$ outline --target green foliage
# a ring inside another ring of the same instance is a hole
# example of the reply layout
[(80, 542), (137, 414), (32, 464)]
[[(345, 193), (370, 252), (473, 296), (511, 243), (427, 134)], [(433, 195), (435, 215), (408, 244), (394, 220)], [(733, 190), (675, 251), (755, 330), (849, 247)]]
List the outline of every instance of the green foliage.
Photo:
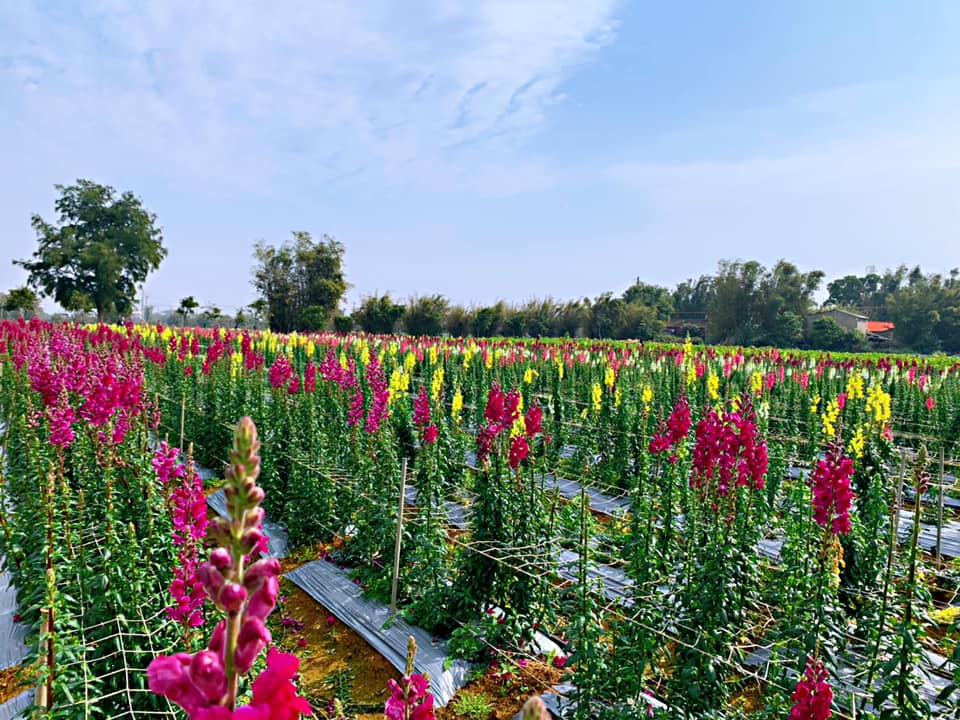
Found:
[(388, 293), (378, 296), (372, 295), (364, 298), (357, 309), (352, 314), (353, 320), (359, 328), (369, 333), (388, 334), (395, 332), (398, 324), (406, 311), (405, 306), (394, 302)]
[(333, 318), (333, 323), (334, 331), (340, 333), (348, 333), (352, 331), (354, 327), (354, 321), (351, 316), (345, 315), (338, 315)]
[(278, 248), (261, 242), (256, 244), (254, 253), (257, 264), (254, 270), (253, 284), (265, 304), (261, 307), (266, 314), (271, 329), (282, 332), (297, 330), (319, 330), (325, 327), (336, 310), (347, 288), (342, 266), (344, 246), (326, 234), (320, 241), (314, 241), (308, 232), (294, 232), (292, 241), (288, 241)]
[(886, 309), (887, 299), (899, 290), (907, 273), (907, 266), (901, 265), (894, 270), (887, 270), (881, 275), (875, 272), (869, 272), (863, 276), (848, 275), (832, 281), (827, 285), (828, 297), (824, 304), (825, 307), (848, 307), (858, 309), (876, 319), (887, 319)]
[(698, 280), (689, 279), (678, 284), (672, 295), (675, 312), (682, 313), (706, 313), (713, 300), (715, 277), (703, 274)]
[(708, 322), (708, 341), (744, 345), (777, 345), (783, 340), (794, 343), (799, 339), (799, 331), (813, 301), (813, 296), (822, 281), (824, 273), (820, 271), (802, 273), (791, 263), (781, 260), (769, 271), (756, 261), (742, 262), (721, 261), (717, 273), (710, 286), (710, 296), (707, 302)]
[(808, 337), (807, 344), (813, 349), (823, 350), (835, 352), (858, 352), (866, 349), (866, 340), (860, 333), (844, 328), (831, 317), (819, 317), (812, 324)]
[(464, 693), (456, 698), (453, 704), (454, 711), (460, 716), (473, 720), (487, 720), (493, 711), (494, 707), (486, 693)]
[(407, 333), (412, 335), (433, 336), (439, 335), (442, 331), (444, 318), (449, 306), (449, 302), (443, 295), (433, 295), (411, 298), (408, 303), (403, 323)]
[(3, 299), (2, 308), (5, 311), (18, 311), (22, 314), (36, 314), (39, 306), (39, 301), (35, 292), (27, 286), (10, 290)]
[(185, 325), (188, 317), (192, 315), (200, 305), (198, 301), (191, 295), (181, 299), (175, 313), (181, 316), (181, 326)]
[(205, 327), (216, 326), (223, 318), (222, 310), (219, 307), (212, 305), (206, 308), (202, 314), (202, 326)]
[(117, 197), (113, 187), (100, 185), (88, 180), (78, 180), (74, 186), (55, 185), (61, 195), (55, 204), (59, 224), (49, 223), (37, 214), (32, 217), (32, 225), (37, 234), (39, 247), (33, 254), (33, 260), (13, 261), (28, 271), (30, 284), (68, 310), (96, 310), (98, 319), (104, 319), (107, 313), (129, 314), (134, 304), (137, 287), (151, 271), (156, 270), (168, 253), (162, 244), (162, 232), (156, 225), (156, 216), (144, 210), (141, 200), (128, 191)]
[(886, 301), (889, 317), (896, 325), (895, 335), (897, 342), (921, 352), (928, 353), (942, 348), (952, 353), (960, 350), (960, 281), (955, 270), (947, 279), (938, 274), (924, 276), (916, 266), (908, 275), (907, 283), (889, 296)]

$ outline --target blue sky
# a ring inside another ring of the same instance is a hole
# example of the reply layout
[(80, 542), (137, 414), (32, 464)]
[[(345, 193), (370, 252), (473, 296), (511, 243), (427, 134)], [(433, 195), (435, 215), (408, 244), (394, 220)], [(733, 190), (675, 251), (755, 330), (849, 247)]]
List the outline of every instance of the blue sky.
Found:
[(439, 292), (464, 305), (545, 296), (567, 299), (623, 290), (636, 277), (667, 285), (714, 270), (719, 258), (757, 259), (769, 265), (782, 257), (832, 276), (907, 263), (942, 272), (960, 262), (960, 2), (804, 1), (671, 2), (475, 0), (253, 3), (216, 0), (201, 3), (160, 0), (83, 2), (6, 0), (0, 29), (0, 291), (23, 282), (23, 272), (8, 261), (33, 252), (32, 212), (53, 219), (54, 184), (87, 178), (137, 193), (159, 218), (170, 255), (145, 287), (150, 305), (169, 309), (188, 293), (230, 311), (255, 299), (250, 280), (253, 241), (283, 242), (293, 229), (330, 234), (345, 244), (350, 306), (365, 294), (388, 291), (396, 297)]

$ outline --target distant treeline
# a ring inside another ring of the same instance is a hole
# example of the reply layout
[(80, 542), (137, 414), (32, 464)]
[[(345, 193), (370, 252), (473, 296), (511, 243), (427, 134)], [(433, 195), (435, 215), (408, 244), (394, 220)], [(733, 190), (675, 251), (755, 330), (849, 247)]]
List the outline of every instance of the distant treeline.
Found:
[[(846, 309), (874, 320), (894, 322), (896, 330), (885, 335), (882, 346), (889, 349), (960, 354), (960, 275), (955, 268), (946, 277), (901, 265), (895, 269), (841, 277), (826, 283), (827, 299), (819, 306), (814, 298), (824, 284), (825, 273), (818, 270), (802, 272), (793, 264), (782, 259), (769, 269), (755, 261), (720, 261), (715, 273), (686, 280), (672, 289), (637, 280), (619, 295), (609, 291), (597, 297), (562, 301), (547, 297), (517, 304), (503, 301), (490, 305), (464, 307), (437, 293), (396, 300), (388, 293), (365, 296), (350, 313), (338, 310), (347, 286), (340, 267), (344, 247), (327, 236), (316, 242), (306, 233), (296, 233), (293, 241), (276, 250), (258, 243), (254, 285), (261, 297), (231, 317), (215, 306), (200, 307), (192, 297), (184, 298), (177, 309), (159, 314), (148, 307), (146, 320), (171, 324), (268, 327), (281, 332), (328, 329), (423, 335), (562, 337), (653, 340), (690, 336), (714, 344), (790, 347), (843, 351), (870, 350), (870, 336), (846, 328), (821, 313), (824, 309)], [(40, 312), (36, 296), (22, 297), (16, 291), (0, 296), (0, 307), (10, 314), (17, 311)]]
[(662, 338), (667, 332), (698, 337), (710, 343), (809, 348), (852, 351), (869, 349), (865, 334), (845, 329), (831, 318), (816, 315), (823, 308), (847, 309), (874, 319), (896, 323), (892, 346), (924, 352), (960, 353), (960, 280), (956, 269), (947, 277), (901, 266), (881, 273), (869, 272), (861, 276), (848, 275), (827, 283), (828, 297), (821, 308), (814, 299), (826, 276), (822, 271), (800, 272), (794, 264), (782, 260), (769, 270), (758, 262), (720, 261), (716, 273), (681, 282), (674, 290), (637, 281), (619, 295), (609, 292), (595, 298), (564, 301), (537, 298), (518, 305), (501, 301), (490, 306), (469, 307), (453, 304), (441, 295), (425, 295), (398, 302), (386, 294), (365, 297), (353, 312), (333, 319), (339, 330), (358, 329), (378, 333), (403, 332), (427, 335), (449, 334), (480, 336), (559, 336), (649, 340)]

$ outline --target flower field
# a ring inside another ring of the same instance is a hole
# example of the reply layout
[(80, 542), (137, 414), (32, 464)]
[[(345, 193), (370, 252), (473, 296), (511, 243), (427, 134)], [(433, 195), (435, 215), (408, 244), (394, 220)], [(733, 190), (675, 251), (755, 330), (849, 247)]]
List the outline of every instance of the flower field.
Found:
[[(954, 487), (960, 440), (960, 363), (955, 358), (863, 355), (569, 340), (546, 341), (188, 330), (148, 326), (64, 326), (32, 321), (0, 324), (0, 421), (3, 425), (2, 552), (19, 593), (19, 615), (30, 628), (30, 682), (55, 717), (141, 717), (179, 713), (176, 698), (151, 691), (146, 668), (156, 656), (203, 651), (221, 613), (241, 605), (278, 638), (281, 620), (258, 583), (238, 602), (203, 563), (223, 521), (208, 521), (206, 495), (223, 483), (194, 469), (225, 467), (239, 418), (250, 417), (261, 442), (258, 490), (245, 500), (287, 531), (291, 555), (302, 561), (327, 559), (346, 570), (369, 598), (396, 605), (402, 619), (437, 636), (495, 686), (517, 686), (521, 671), (538, 664), (567, 672), (569, 711), (577, 718), (682, 717), (926, 717), (953, 713), (960, 702), (960, 655), (953, 655), (959, 633), (960, 486)], [(231, 564), (221, 557), (224, 574), (267, 540), (255, 526)], [(268, 640), (248, 643), (245, 669), (262, 670)], [(330, 697), (307, 697), (318, 716), (335, 716)], [(522, 683), (527, 696), (551, 691), (545, 676)], [(424, 690), (408, 669), (398, 688)], [(271, 650), (267, 674), (281, 662)]]

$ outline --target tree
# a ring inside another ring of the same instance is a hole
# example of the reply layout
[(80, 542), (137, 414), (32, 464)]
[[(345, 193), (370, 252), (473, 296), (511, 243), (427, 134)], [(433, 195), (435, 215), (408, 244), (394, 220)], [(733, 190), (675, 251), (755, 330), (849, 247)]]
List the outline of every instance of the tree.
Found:
[(204, 322), (204, 326), (212, 325), (216, 326), (219, 320), (221, 320), (223, 316), (220, 308), (214, 305), (209, 305), (204, 311), (202, 315)]
[(325, 327), (334, 314), (347, 288), (342, 266), (344, 246), (326, 234), (320, 241), (314, 241), (308, 232), (293, 232), (293, 239), (277, 248), (258, 241), (255, 246), (256, 266), (254, 270), (253, 284), (266, 304), (266, 314), (270, 329), (282, 332), (297, 330), (317, 330)]
[(526, 317), (522, 310), (511, 308), (506, 308), (501, 324), (501, 331), (504, 336), (516, 338), (525, 336), (526, 332)]
[(855, 275), (848, 275), (829, 282), (827, 288), (829, 295), (824, 303), (824, 307), (840, 307), (859, 308), (863, 306), (865, 297), (867, 294), (865, 286), (865, 278), (861, 278)]
[(502, 326), (506, 310), (506, 304), (502, 301), (498, 301), (494, 306), (485, 306), (478, 308), (474, 311), (470, 323), (470, 332), (475, 337), (490, 337), (498, 334), (502, 331)]
[(394, 302), (388, 293), (378, 296), (367, 296), (361, 302), (359, 307), (351, 314), (355, 323), (366, 332), (378, 334), (390, 334), (395, 332), (398, 323), (403, 316), (406, 310), (405, 306)]
[(135, 303), (137, 285), (143, 283), (149, 273), (157, 269), (167, 253), (162, 244), (162, 232), (156, 225), (156, 216), (145, 210), (140, 199), (127, 191), (118, 196), (113, 188), (82, 179), (72, 186), (54, 185), (61, 195), (55, 204), (59, 225), (49, 223), (38, 215), (32, 216), (32, 225), (37, 234), (39, 246), (30, 260), (15, 260), (14, 264), (24, 267), (29, 273), (29, 284), (68, 310), (96, 310), (98, 320), (103, 321), (107, 313), (129, 314)]
[(622, 299), (629, 304), (638, 304), (652, 309), (660, 320), (668, 321), (674, 312), (674, 300), (671, 292), (665, 287), (644, 283), (638, 278), (623, 294)]
[(262, 298), (259, 298), (247, 306), (253, 315), (254, 317), (255, 324), (265, 323), (268, 311), (268, 304), (266, 300)]
[(181, 327), (185, 326), (187, 317), (193, 314), (193, 313), (199, 306), (199, 304), (193, 296), (188, 296), (181, 299), (176, 311), (181, 317)]
[(533, 299), (527, 302), (521, 310), (524, 316), (526, 333), (533, 337), (542, 337), (554, 334), (560, 307), (549, 297), (541, 300)]
[(554, 325), (554, 330), (551, 334), (558, 337), (579, 337), (584, 327), (588, 323), (590, 312), (590, 300), (586, 299), (569, 301), (559, 307)]
[(449, 307), (449, 301), (442, 295), (437, 294), (426, 296), (411, 298), (408, 302), (406, 313), (404, 319), (404, 326), (407, 333), (413, 335), (435, 336), (440, 334), (447, 311)]
[(822, 271), (801, 272), (791, 263), (781, 260), (769, 271), (756, 261), (742, 262), (721, 261), (712, 283), (707, 318), (707, 339), (711, 342), (721, 342), (745, 345), (792, 345), (800, 342), (804, 322), (813, 302), (813, 296), (825, 276)]
[(443, 321), (443, 328), (446, 332), (455, 337), (464, 337), (469, 333), (470, 325), (472, 318), (472, 314), (461, 305), (455, 305), (448, 308)]
[(918, 266), (910, 274), (908, 284), (891, 293), (887, 298), (887, 307), (890, 318), (896, 325), (895, 332), (896, 341), (918, 352), (928, 353), (939, 349), (941, 343), (936, 330), (942, 324), (941, 312), (947, 309), (945, 305), (946, 295), (944, 291), (943, 280), (940, 275), (924, 276)]
[(828, 297), (824, 303), (824, 307), (843, 307), (853, 309), (863, 313), (874, 319), (882, 320), (889, 319), (887, 298), (899, 291), (908, 275), (907, 266), (901, 265), (893, 270), (888, 269), (881, 275), (871, 269), (863, 276), (848, 275), (832, 281), (827, 285)]
[(333, 318), (333, 326), (336, 333), (348, 333), (353, 331), (355, 325), (351, 316), (347, 315), (338, 315)]
[(758, 310), (758, 295), (764, 272), (763, 266), (756, 261), (742, 262), (721, 261), (712, 285), (713, 290), (708, 308), (707, 325), (707, 337), (709, 341), (745, 345), (753, 344), (759, 335), (760, 321)]
[(715, 278), (709, 275), (702, 275), (698, 280), (689, 279), (679, 284), (673, 292), (673, 303), (675, 312), (685, 314), (705, 314), (713, 299)]
[(24, 287), (16, 288), (8, 292), (4, 298), (2, 307), (4, 311), (18, 312), (21, 316), (25, 313), (36, 315), (39, 303), (38, 297), (35, 292), (28, 287)]

